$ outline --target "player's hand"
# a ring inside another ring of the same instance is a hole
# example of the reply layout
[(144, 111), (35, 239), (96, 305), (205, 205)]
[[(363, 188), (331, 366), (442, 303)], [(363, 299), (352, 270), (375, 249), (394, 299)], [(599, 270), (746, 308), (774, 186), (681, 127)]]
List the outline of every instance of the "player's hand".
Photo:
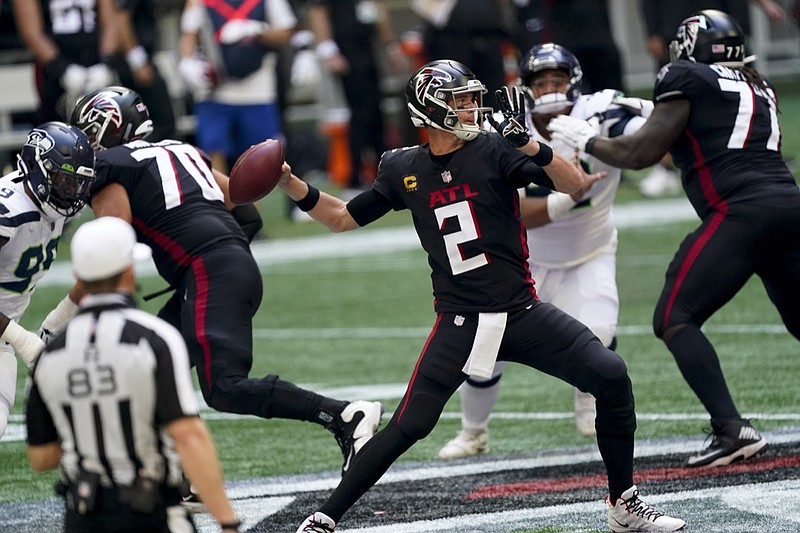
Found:
[(114, 80), (114, 75), (107, 65), (99, 63), (89, 67), (86, 71), (87, 75), (84, 90), (86, 93), (106, 87), (113, 84)]
[(296, 53), (292, 64), (290, 77), (292, 86), (314, 86), (320, 81), (321, 77), (320, 66), (315, 53), (313, 50), (301, 50)]
[(207, 95), (214, 87), (214, 70), (210, 63), (199, 58), (195, 57), (185, 57), (180, 60), (178, 67), (180, 73), (188, 89), (197, 96)]
[(87, 80), (87, 69), (82, 66), (74, 64), (69, 64), (64, 71), (59, 81), (60, 84), (67, 94), (82, 94)]
[(516, 148), (520, 148), (528, 144), (530, 137), (529, 133), (525, 125), (525, 104), (524, 95), (520, 89), (516, 86), (510, 87), (505, 86), (496, 91), (496, 99), (501, 113), (503, 117), (503, 121), (499, 124), (491, 114), (487, 114), (486, 118), (495, 130), (510, 144)]
[(599, 120), (595, 117), (587, 121), (582, 120), (566, 115), (559, 115), (551, 120), (546, 127), (551, 133), (552, 139), (563, 142), (582, 152), (585, 152), (586, 145), (589, 140), (599, 135)]
[(233, 44), (243, 42), (253, 41), (265, 33), (269, 28), (269, 23), (262, 21), (247, 19), (235, 19), (227, 22), (221, 27), (219, 35), (219, 42), (222, 44)]
[(36, 360), (46, 345), (37, 335), (18, 325), (14, 320), (8, 322), (5, 330), (0, 338), (0, 340), (7, 342), (13, 347), (17, 355), (21, 357), (29, 368), (32, 368)]

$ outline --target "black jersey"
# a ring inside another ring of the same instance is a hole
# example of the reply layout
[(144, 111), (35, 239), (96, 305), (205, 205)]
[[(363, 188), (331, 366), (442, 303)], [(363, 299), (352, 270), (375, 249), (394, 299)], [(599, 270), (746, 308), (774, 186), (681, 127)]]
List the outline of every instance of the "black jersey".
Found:
[(116, 182), (125, 188), (129, 197), (137, 239), (153, 248), (153, 258), (160, 274), (169, 283), (174, 284), (187, 266), (198, 256), (224, 242), (236, 242), (247, 248), (247, 239), (239, 226), (224, 204), (223, 194), (213, 176), (208, 160), (196, 147), (176, 141), (169, 140), (156, 143), (137, 141), (97, 153), (96, 174), (99, 187)]
[(97, 2), (93, 0), (39, 0), (44, 21), (43, 27), (45, 32), (51, 37), (58, 47), (61, 55), (70, 62), (88, 66), (99, 63), (99, 18)]
[(432, 158), (427, 144), (389, 151), (383, 155), (373, 189), (388, 198), (395, 210), (409, 209), (422, 246), (429, 256), (436, 312), (501, 312), (517, 310), (530, 305), (536, 297), (528, 264), (528, 251), (525, 228), (521, 220), (516, 185), (510, 184), (508, 178), (530, 161), (528, 157), (511, 147), (498, 135), (484, 133), (455, 152), (444, 167)]
[(725, 204), (762, 198), (772, 198), (797, 194), (797, 186), (780, 153), (781, 135), (778, 122), (776, 95), (771, 85), (759, 88), (747, 82), (742, 71), (718, 65), (709, 65), (680, 60), (667, 65), (659, 72), (653, 95), (657, 102), (678, 98), (689, 99), (691, 110), (686, 128), (671, 149), (675, 164), (681, 168), (683, 184), (690, 202), (701, 217), (720, 209)]

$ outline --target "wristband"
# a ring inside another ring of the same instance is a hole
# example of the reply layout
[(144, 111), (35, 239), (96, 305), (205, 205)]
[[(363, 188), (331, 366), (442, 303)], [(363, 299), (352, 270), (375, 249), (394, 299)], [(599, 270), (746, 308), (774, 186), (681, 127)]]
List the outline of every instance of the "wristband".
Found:
[(307, 212), (313, 209), (317, 204), (319, 200), (320, 196), (320, 191), (308, 183), (308, 191), (306, 195), (302, 199), (294, 201), (295, 205), (303, 212)]
[(127, 52), (126, 56), (126, 60), (131, 70), (136, 70), (140, 68), (148, 63), (148, 55), (146, 50), (141, 45), (133, 48)]
[(598, 135), (587, 140), (584, 148), (584, 152), (591, 155), (593, 150), (593, 147), (598, 138)]
[(220, 528), (223, 530), (234, 530), (238, 531), (242, 524), (241, 521), (237, 520), (233, 522), (221, 523), (220, 524)]
[(316, 48), (316, 53), (322, 60), (327, 60), (336, 55), (340, 53), (338, 46), (333, 40), (329, 39), (319, 43)]
[(536, 155), (532, 156), (531, 159), (534, 163), (541, 167), (547, 166), (552, 162), (553, 158), (553, 151), (551, 147), (539, 141), (539, 150)]
[(551, 194), (547, 195), (546, 200), (547, 213), (550, 221), (554, 221), (562, 217), (566, 214), (577, 204), (570, 195), (556, 192)]

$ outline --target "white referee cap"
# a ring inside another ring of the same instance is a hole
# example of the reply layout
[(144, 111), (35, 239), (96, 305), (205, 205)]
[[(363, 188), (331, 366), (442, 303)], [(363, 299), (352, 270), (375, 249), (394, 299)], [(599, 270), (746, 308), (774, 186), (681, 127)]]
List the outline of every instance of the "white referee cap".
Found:
[(118, 217), (104, 216), (82, 224), (76, 231), (71, 240), (71, 262), (74, 275), (79, 279), (85, 281), (94, 281), (106, 279), (122, 272), (135, 262), (149, 259), (151, 255), (151, 249), (147, 246), (137, 242), (135, 232), (130, 224)]

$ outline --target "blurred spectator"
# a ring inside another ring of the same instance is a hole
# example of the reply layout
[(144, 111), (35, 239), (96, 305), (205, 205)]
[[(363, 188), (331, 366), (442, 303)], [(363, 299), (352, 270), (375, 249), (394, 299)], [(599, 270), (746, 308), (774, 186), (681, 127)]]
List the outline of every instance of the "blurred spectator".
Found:
[(380, 69), (378, 61), (383, 61), (383, 56), (378, 53), (376, 44), (384, 45), (390, 68), (393, 72), (402, 70), (405, 65), (405, 58), (395, 37), (389, 13), (380, 0), (310, 0), (308, 10), (309, 25), (316, 39), (316, 53), (330, 73), (341, 79), (345, 97), (351, 112), (348, 136), (350, 163), (350, 172), (347, 189), (358, 190), (367, 186), (377, 173), (377, 162), (387, 147), (385, 138), (384, 121), (381, 105)]
[(156, 50), (157, 38), (156, 5), (155, 0), (115, 0), (117, 6), (116, 17), (120, 40), (120, 53), (115, 56), (113, 64), (120, 78), (121, 84), (138, 92), (149, 109), (154, 128), (148, 139), (153, 142), (175, 137), (175, 118), (171, 99), (166, 82), (151, 59)]
[(424, 36), (424, 50), (429, 60), (446, 58), (470, 65), (478, 79), (482, 81), (489, 90), (482, 98), (486, 106), (497, 107), (494, 97), (494, 91), (505, 84), (504, 53), (504, 44), (509, 41), (515, 27), (513, 8), (507, 0), (413, 0), (410, 7), (425, 21)]
[[(668, 44), (675, 36), (675, 31), (682, 21), (697, 11), (697, 2), (689, 0), (648, 0), (641, 3), (646, 28), (647, 40), (647, 49), (650, 54), (658, 63), (659, 68), (669, 62)], [(751, 31), (748, 0), (708, 0), (703, 3), (703, 9), (718, 9), (731, 15), (739, 22), (745, 34), (749, 36)], [(750, 0), (757, 4), (772, 21), (780, 22), (786, 18), (786, 14), (782, 7), (772, 0)]]
[(85, 93), (112, 84), (114, 77), (107, 63), (118, 47), (118, 36), (115, 30), (115, 11), (113, 0), (14, 0), (14, 13), (18, 30), (24, 43), (33, 54), (37, 69), (37, 88), (41, 99), (36, 122), (64, 119), (70, 106), (69, 101)]
[(519, 30), (515, 39), (517, 47), (524, 51), (529, 50), (533, 45), (548, 42), (557, 42), (574, 53), (583, 67), (583, 92), (589, 93), (607, 89), (616, 89), (624, 92), (620, 54), (612, 34), (607, 0), (552, 0), (515, 0)]
[(260, 2), (246, 2), (239, 0), (222, 0), (206, 5), (200, 0), (187, 0), (181, 20), (180, 55), (179, 70), (195, 99), (194, 111), (197, 118), (197, 145), (209, 154), (214, 168), (226, 173), (238, 156), (250, 146), (267, 138), (281, 138), (282, 130), (277, 83), (277, 49), (288, 43), (298, 21), (287, 0), (272, 0)]

